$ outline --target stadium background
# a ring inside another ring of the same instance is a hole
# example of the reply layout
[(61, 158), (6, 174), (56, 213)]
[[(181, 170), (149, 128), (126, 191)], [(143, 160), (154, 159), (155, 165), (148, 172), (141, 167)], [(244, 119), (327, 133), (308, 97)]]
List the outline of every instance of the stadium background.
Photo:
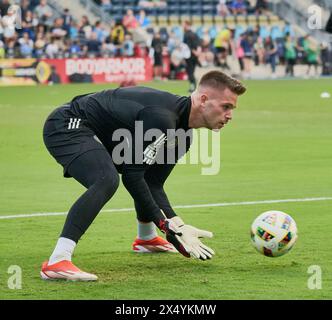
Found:
[[(78, 0), (74, 1), (48, 0), (41, 8), (39, 1), (1, 1), (0, 6), (1, 13), (0, 42), (0, 176), (1, 180), (0, 209), (0, 299), (300, 299), (332, 299), (330, 242), (327, 235), (331, 233), (330, 213), (331, 203), (331, 99), (321, 99), (322, 92), (331, 93), (331, 37), (324, 30), (331, 8), (330, 1), (242, 1), (240, 5), (229, 1), (200, 0), (137, 1), (125, 0), (98, 1)], [(187, 96), (189, 87), (185, 65), (183, 39), (183, 24), (189, 20), (202, 48), (195, 78), (210, 69), (222, 70), (244, 80), (249, 92), (241, 99), (235, 122), (223, 133), (221, 147), (222, 169), (218, 176), (201, 176), (199, 166), (179, 166), (167, 185), (168, 194), (175, 205), (208, 205), (202, 208), (178, 209), (186, 221), (214, 232), (215, 237), (208, 242), (217, 252), (216, 258), (207, 264), (184, 260), (176, 256), (137, 256), (130, 252), (130, 245), (136, 233), (134, 214), (120, 211), (133, 205), (123, 187), (105, 209), (113, 212), (100, 214), (78, 248), (77, 263), (100, 276), (98, 284), (48, 284), (39, 280), (39, 269), (55, 242), (69, 205), (83, 190), (75, 182), (62, 179), (60, 170), (46, 152), (41, 137), (43, 122), (52, 109), (76, 95), (106, 88), (139, 83)], [(297, 221), (300, 233), (298, 243), (291, 253), (279, 259), (270, 259), (260, 256), (249, 245), (249, 225), (259, 213), (272, 208), (289, 212)], [(7, 287), (8, 269), (12, 265), (19, 265), (23, 271), (22, 290), (12, 290)], [(308, 268), (313, 265), (321, 266), (323, 274), (323, 287), (318, 290), (308, 289)], [(9, 10), (11, 3), (18, 3), (22, 11), (21, 29), (15, 28), (16, 21)], [(322, 9), (321, 24), (312, 29), (307, 26), (315, 9), (318, 4)], [(294, 199), (288, 202), (265, 203), (261, 200)], [(156, 52), (162, 56), (162, 64), (155, 64)], [(44, 216), (32, 215), (39, 212), (48, 213)], [(219, 202), (226, 206), (208, 206)], [(145, 16), (137, 17), (144, 10)], [(252, 201), (251, 205), (240, 203)]]

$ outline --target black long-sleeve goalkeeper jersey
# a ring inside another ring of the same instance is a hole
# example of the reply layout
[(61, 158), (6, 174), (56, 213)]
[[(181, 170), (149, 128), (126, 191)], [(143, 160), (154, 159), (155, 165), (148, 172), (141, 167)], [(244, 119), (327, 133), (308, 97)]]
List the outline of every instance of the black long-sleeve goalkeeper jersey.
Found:
[[(127, 160), (120, 163), (114, 161), (118, 171), (122, 174), (122, 180), (124, 185), (134, 199), (136, 209), (142, 212), (147, 219), (156, 223), (164, 218), (160, 210), (161, 208), (168, 218), (173, 217), (175, 213), (170, 204), (163, 186), (178, 159), (189, 150), (192, 141), (191, 131), (188, 124), (191, 105), (191, 98), (174, 95), (166, 92), (144, 87), (129, 87), (108, 90), (76, 97), (71, 102), (71, 111), (78, 116), (86, 118), (88, 124), (103, 144), (111, 154), (119, 147), (119, 143), (127, 147), (131, 162)], [(182, 145), (176, 144), (180, 139), (174, 138), (174, 130), (180, 130), (186, 134), (185, 140), (181, 140)], [(153, 129), (157, 129), (158, 136), (152, 137), (143, 137)], [(126, 130), (132, 137), (123, 137), (120, 143), (116, 136), (122, 136)], [(157, 158), (161, 153), (162, 157)]]

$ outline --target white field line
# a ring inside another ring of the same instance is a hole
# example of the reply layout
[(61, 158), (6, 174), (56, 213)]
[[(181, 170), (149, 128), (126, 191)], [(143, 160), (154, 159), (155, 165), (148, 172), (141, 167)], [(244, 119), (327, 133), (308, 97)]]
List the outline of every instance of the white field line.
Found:
[[(181, 209), (202, 208), (216, 207), (237, 206), (255, 205), (264, 204), (284, 203), (299, 202), (306, 202), (321, 201), (325, 201), (332, 200), (332, 197), (319, 197), (317, 198), (312, 198), (290, 199), (268, 200), (255, 201), (237, 202), (215, 203), (206, 204), (186, 205), (181, 205), (173, 206), (174, 209)], [(46, 212), (44, 213), (38, 213), (24, 214), (14, 215), (0, 216), (0, 220), (8, 219), (25, 218), (37, 217), (52, 216), (58, 216), (67, 215), (67, 212)], [(124, 212), (133, 212), (135, 208), (123, 208), (119, 209), (105, 209), (100, 212), (117, 212), (115, 213)]]

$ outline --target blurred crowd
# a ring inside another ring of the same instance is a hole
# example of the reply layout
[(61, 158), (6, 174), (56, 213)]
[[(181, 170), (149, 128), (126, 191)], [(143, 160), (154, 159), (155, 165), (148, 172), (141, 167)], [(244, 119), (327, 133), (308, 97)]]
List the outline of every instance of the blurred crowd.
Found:
[[(185, 26), (177, 26), (157, 28), (152, 26), (151, 22), (143, 8), (137, 15), (129, 8), (123, 18), (112, 21), (111, 26), (99, 21), (92, 24), (87, 16), (82, 16), (80, 20), (76, 21), (68, 9), (64, 9), (62, 15), (55, 16), (54, 11), (45, 0), (21, 0), (21, 6), (22, 14), (21, 29), (15, 29), (17, 15), (8, 0), (2, 0), (0, 4), (1, 15), (0, 32), (0, 58), (66, 58), (151, 56), (154, 60), (154, 72), (156, 78), (169, 77), (173, 79), (185, 77), (188, 72), (188, 65), (191, 56), (195, 56), (197, 65), (204, 67), (215, 66), (225, 69), (230, 69), (229, 58), (237, 59), (243, 77), (251, 77), (253, 65), (269, 65), (271, 69), (271, 76), (275, 77), (277, 65), (283, 65), (285, 69), (285, 75), (294, 76), (294, 66), (298, 63), (305, 64), (316, 73), (319, 64), (325, 65), (327, 44), (318, 45), (307, 36), (295, 38), (290, 26), (277, 36), (272, 36), (268, 33), (262, 34), (262, 28), (257, 26), (239, 30), (224, 29), (220, 30), (216, 27), (191, 26), (188, 21)], [(220, 0), (218, 8), (224, 13), (240, 13), (239, 8), (235, 5), (246, 1), (238, 0), (229, 2)], [(162, 64), (166, 57), (170, 63), (170, 71), (166, 75)], [(266, 1), (257, 1), (256, 10), (266, 10)], [(142, 1), (141, 5), (162, 5), (163, 1)], [(102, 0), (101, 5), (111, 5), (110, 0)]]

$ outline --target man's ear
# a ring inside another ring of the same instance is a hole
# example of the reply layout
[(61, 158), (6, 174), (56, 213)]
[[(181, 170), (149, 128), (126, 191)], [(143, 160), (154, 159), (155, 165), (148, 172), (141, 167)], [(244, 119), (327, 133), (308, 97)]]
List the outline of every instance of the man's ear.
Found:
[(206, 94), (202, 94), (200, 97), (201, 102), (202, 104), (206, 102), (208, 99), (207, 95)]

